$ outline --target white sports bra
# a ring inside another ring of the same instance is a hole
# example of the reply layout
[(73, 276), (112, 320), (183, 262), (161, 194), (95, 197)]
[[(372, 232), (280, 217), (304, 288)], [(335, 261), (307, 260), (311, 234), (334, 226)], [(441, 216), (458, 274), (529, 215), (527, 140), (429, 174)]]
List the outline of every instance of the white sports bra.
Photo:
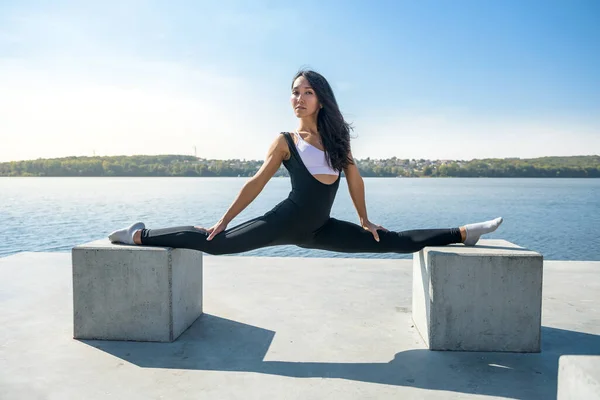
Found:
[(298, 142), (296, 143), (296, 147), (305, 166), (312, 175), (318, 174), (339, 175), (339, 172), (329, 167), (326, 161), (325, 153), (304, 140), (296, 130), (294, 133), (298, 138)]

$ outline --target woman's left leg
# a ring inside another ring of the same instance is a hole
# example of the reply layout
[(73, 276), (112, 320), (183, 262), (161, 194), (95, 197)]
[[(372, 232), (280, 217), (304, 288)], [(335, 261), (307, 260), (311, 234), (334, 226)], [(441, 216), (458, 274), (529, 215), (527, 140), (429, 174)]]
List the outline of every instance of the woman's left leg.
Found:
[(440, 246), (463, 242), (459, 228), (439, 229), (422, 229), (402, 231), (398, 232), (378, 230), (380, 242), (377, 242), (371, 232), (354, 223), (333, 218), (331, 218), (315, 233), (311, 241), (303, 243), (300, 247), (351, 253), (384, 253), (388, 252), (403, 253), (412, 253), (420, 250), (427, 246)]

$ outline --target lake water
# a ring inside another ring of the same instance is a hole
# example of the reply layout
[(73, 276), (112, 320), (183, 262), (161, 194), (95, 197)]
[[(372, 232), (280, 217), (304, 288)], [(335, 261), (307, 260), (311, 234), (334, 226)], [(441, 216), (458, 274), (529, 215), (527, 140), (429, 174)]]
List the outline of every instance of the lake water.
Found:
[[(498, 231), (484, 238), (500, 238), (541, 253), (548, 260), (600, 260), (600, 179), (514, 179), (468, 178), (411, 179), (407, 178), (365, 178), (367, 209), (370, 220), (391, 230), (458, 226), (502, 216), (505, 221)], [(68, 252), (73, 246), (106, 237), (111, 231), (139, 220), (144, 221), (149, 228), (188, 225), (212, 226), (225, 212), (248, 178), (103, 178), (0, 178), (0, 257), (26, 251)], [(268, 211), (289, 193), (291, 187), (289, 178), (273, 178), (254, 202), (230, 223), (230, 227)], [(390, 253), (380, 254), (349, 254), (304, 249), (293, 246), (277, 246), (237, 254), (247, 256), (356, 257), (361, 258), (410, 258), (411, 255)], [(358, 218), (347, 189), (346, 182), (343, 178), (331, 216), (357, 223)]]

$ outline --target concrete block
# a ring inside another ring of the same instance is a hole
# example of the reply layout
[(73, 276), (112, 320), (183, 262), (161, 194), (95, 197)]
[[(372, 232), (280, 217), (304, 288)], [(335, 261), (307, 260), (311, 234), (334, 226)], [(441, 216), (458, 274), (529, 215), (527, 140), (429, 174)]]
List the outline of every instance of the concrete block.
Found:
[(578, 400), (582, 399), (591, 400), (600, 400), (600, 355), (592, 356), (585, 356), (579, 355), (577, 356), (569, 355), (559, 357), (559, 366), (557, 396), (557, 400)]
[(202, 313), (202, 252), (193, 250), (164, 247), (132, 246), (112, 244), (105, 239), (77, 246), (72, 249), (74, 330), (74, 339), (89, 339), (171, 342), (184, 332)]
[(480, 240), (476, 246), (470, 247), (460, 244), (436, 247), (428, 247), (413, 255), (413, 273), (412, 314), (414, 323), (429, 349), (434, 350), (532, 352), (539, 352), (541, 343), (541, 321), (543, 258), (540, 254), (520, 247), (504, 240)]

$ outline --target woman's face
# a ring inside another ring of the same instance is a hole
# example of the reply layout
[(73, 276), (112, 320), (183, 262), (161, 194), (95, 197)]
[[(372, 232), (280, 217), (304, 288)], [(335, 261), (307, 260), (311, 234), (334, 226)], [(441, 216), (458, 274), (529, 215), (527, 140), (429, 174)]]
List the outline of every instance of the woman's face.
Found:
[(291, 104), (297, 117), (305, 117), (317, 113), (321, 107), (320, 103), (315, 93), (314, 89), (311, 88), (308, 80), (305, 77), (301, 76), (294, 81), (290, 100), (291, 100)]

